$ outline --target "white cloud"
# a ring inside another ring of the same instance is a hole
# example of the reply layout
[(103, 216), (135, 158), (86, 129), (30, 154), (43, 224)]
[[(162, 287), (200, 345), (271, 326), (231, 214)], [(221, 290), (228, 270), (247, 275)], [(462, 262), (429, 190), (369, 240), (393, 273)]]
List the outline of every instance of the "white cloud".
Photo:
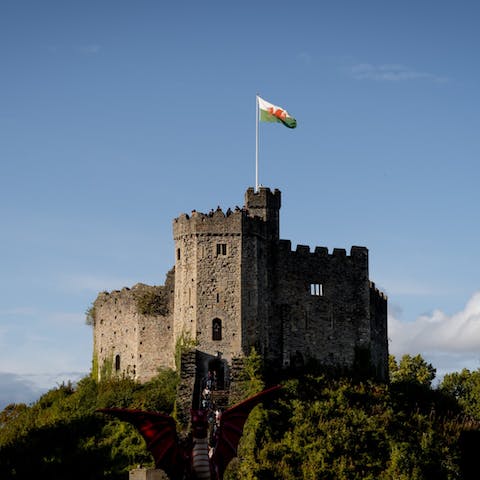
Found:
[(29, 316), (33, 315), (37, 313), (35, 309), (31, 307), (14, 307), (12, 308), (4, 309), (0, 310), (0, 316)]
[(73, 275), (66, 275), (58, 279), (61, 289), (69, 292), (84, 291), (97, 293), (101, 291), (110, 291), (116, 289), (121, 289), (126, 286), (130, 287), (136, 283), (138, 283), (131, 279), (117, 277), (99, 276), (87, 274), (77, 274)]
[(441, 289), (436, 285), (419, 282), (418, 280), (411, 278), (401, 279), (393, 278), (383, 282), (389, 287), (385, 287), (382, 285), (377, 285), (377, 287), (388, 295), (426, 296), (430, 296), (443, 295), (450, 292)]
[(361, 64), (358, 64), (351, 67), (351, 73), (354, 78), (360, 80), (389, 81), (397, 82), (401, 81), (422, 80), (428, 80), (440, 83), (448, 82), (448, 78), (425, 72), (415, 70), (403, 65), (393, 64), (374, 65), (365, 63)]
[(99, 45), (93, 44), (89, 44), (91, 45), (87, 45), (79, 46), (78, 49), (79, 52), (85, 55), (94, 55), (99, 53), (101, 47)]
[(11, 403), (31, 403), (37, 398), (41, 390), (33, 384), (30, 380), (26, 379), (19, 375), (11, 373), (0, 372), (0, 409), (3, 409), (7, 405)]
[(35, 401), (44, 393), (49, 390), (69, 381), (74, 383), (87, 374), (87, 372), (61, 372), (53, 374), (19, 374), (8, 372), (0, 372), (0, 410), (10, 403), (31, 403)]
[(85, 313), (74, 313), (56, 312), (48, 315), (46, 319), (47, 322), (52, 325), (60, 325), (64, 326), (75, 325), (83, 325), (85, 322)]
[(302, 63), (306, 65), (310, 65), (312, 62), (312, 57), (309, 53), (305, 52), (302, 52), (298, 54), (297, 57)]
[(389, 338), (391, 339), (390, 352), (398, 357), (406, 353), (413, 354), (421, 353), (424, 357), (430, 359), (434, 366), (441, 370), (451, 371), (464, 368), (478, 368), (480, 356), (480, 291), (474, 294), (467, 303), (464, 309), (452, 315), (448, 315), (440, 310), (436, 310), (429, 315), (422, 315), (412, 322), (404, 322), (397, 319), (394, 312), (389, 314), (388, 323)]
[(27, 309), (19, 308), (11, 308), (0, 312), (0, 365), (3, 371), (21, 375), (46, 372), (58, 372), (59, 368), (71, 371), (79, 371), (87, 368), (90, 363), (91, 349), (91, 328), (85, 325), (85, 312), (45, 311), (40, 310), (31, 312)]
[(75, 383), (89, 373), (86, 371), (70, 371), (68, 372), (44, 373), (35, 373), (18, 375), (18, 377), (23, 379), (24, 381), (29, 382), (39, 390), (44, 391), (69, 382)]

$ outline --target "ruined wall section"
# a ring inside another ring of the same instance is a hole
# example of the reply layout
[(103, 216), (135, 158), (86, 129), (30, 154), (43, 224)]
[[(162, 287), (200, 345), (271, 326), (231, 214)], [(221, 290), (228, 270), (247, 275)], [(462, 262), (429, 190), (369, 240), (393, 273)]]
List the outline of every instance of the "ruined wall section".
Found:
[(150, 286), (138, 284), (131, 288), (124, 288), (118, 291), (100, 293), (94, 303), (95, 314), (94, 337), (94, 353), (98, 370), (98, 379), (106, 375), (127, 376), (144, 383), (156, 375), (159, 367), (174, 368), (173, 325), (172, 317), (173, 305), (173, 283), (174, 275), (172, 270), (167, 277), (166, 286)]
[(241, 351), (242, 334), (241, 327), (241, 247), (242, 220), (245, 214), (241, 209), (223, 211), (219, 208), (207, 214), (192, 212), (191, 216), (183, 215), (173, 221), (176, 254), (175, 311), (175, 337), (177, 338), (186, 330), (196, 342), (198, 350), (213, 356), (220, 351), (222, 355), (228, 361)]
[(331, 255), (326, 248), (317, 247), (312, 254), (308, 246), (298, 246), (296, 251), (291, 251), (291, 242), (282, 240), (279, 245), (276, 277), (278, 282), (275, 295), (277, 316), (282, 321), (279, 329), (282, 335), (283, 365), (288, 366), (294, 363), (298, 366), (312, 357), (322, 364), (348, 368), (353, 366), (357, 348), (369, 348), (371, 340), (370, 327), (370, 296), (368, 274), (368, 250), (363, 247), (352, 247), (349, 255), (342, 249), (334, 249)]

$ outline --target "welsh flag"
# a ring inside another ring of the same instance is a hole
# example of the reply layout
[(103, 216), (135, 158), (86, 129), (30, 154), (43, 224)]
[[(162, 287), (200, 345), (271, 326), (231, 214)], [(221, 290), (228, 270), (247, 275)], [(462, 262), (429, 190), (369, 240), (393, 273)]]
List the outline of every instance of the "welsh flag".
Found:
[(266, 122), (277, 122), (282, 124), (289, 128), (296, 128), (297, 124), (296, 119), (290, 116), (287, 111), (282, 108), (272, 104), (266, 101), (258, 96), (258, 103), (260, 111), (260, 120)]

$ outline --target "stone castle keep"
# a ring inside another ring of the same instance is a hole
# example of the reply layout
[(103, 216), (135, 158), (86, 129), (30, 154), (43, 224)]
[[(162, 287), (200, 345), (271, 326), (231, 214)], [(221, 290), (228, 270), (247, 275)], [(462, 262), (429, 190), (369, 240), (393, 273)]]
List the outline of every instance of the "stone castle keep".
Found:
[(360, 360), (368, 363), (374, 376), (385, 380), (388, 368), (387, 299), (369, 280), (367, 248), (354, 246), (348, 252), (335, 248), (331, 254), (326, 247), (311, 248), (299, 245), (293, 251), (289, 240), (279, 240), (280, 191), (261, 187), (257, 193), (250, 187), (245, 194), (245, 207), (223, 212), (220, 208), (207, 214), (194, 211), (174, 219), (175, 265), (167, 275), (165, 285), (155, 287), (139, 284), (130, 289), (99, 294), (94, 304), (94, 365), (100, 376), (107, 371), (131, 377), (143, 382), (155, 376), (159, 367), (175, 367), (176, 346), (186, 339), (195, 342), (197, 352), (194, 372), (198, 378), (204, 377), (209, 370), (216, 372), (220, 386), (227, 387), (231, 377), (232, 365), (254, 346), (271, 368), (299, 367), (312, 360), (324, 365), (344, 369), (354, 368)]

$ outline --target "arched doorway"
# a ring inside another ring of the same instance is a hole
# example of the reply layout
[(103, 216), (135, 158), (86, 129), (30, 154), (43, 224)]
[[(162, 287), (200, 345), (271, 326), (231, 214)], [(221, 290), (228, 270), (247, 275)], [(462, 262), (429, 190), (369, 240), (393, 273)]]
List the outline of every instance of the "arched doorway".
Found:
[(218, 356), (208, 362), (208, 371), (213, 377), (213, 388), (216, 390), (225, 390), (225, 374), (224, 361)]

